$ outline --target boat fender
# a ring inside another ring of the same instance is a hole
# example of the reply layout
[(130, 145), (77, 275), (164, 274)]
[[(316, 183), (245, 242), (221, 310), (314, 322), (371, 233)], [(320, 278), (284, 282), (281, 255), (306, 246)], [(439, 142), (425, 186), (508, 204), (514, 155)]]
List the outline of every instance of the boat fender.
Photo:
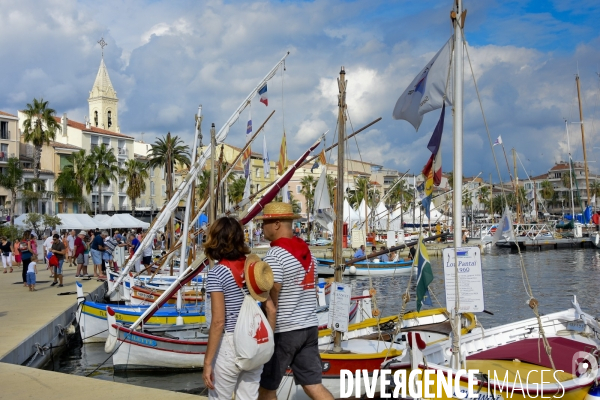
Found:
[(113, 326), (116, 322), (115, 311), (109, 306), (106, 307), (107, 314), (108, 332), (108, 336), (105, 345), (105, 353), (112, 353), (117, 343), (117, 330)]
[(351, 275), (355, 275), (356, 274), (356, 270), (357, 271), (355, 266), (350, 266), (349, 271)]
[(414, 342), (416, 342), (417, 347), (420, 351), (426, 348), (426, 343), (421, 337), (420, 333), (414, 333), (408, 335), (408, 343), (411, 349), (413, 348), (413, 336), (414, 338)]

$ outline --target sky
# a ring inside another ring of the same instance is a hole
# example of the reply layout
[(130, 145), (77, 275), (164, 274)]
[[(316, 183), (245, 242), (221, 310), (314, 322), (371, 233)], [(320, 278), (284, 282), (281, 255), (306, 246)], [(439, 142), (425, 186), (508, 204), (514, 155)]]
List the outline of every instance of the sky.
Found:
[[(265, 129), (270, 160), (277, 160), (283, 129), (287, 135), (289, 159), (296, 157), (328, 129), (327, 144), (333, 143), (337, 120), (337, 78), (342, 65), (347, 77), (348, 134), (381, 116), (382, 120), (347, 144), (349, 156), (400, 171), (420, 172), (430, 155), (426, 145), (439, 116), (439, 110), (426, 114), (418, 133), (408, 122), (391, 118), (393, 107), (405, 88), (452, 34), (449, 16), (453, 1), (424, 0), (416, 1), (341, 0), (293, 1), (250, 1), (72, 0), (0, 0), (0, 88), (0, 110), (14, 114), (35, 98), (44, 98), (61, 115), (83, 122), (88, 112), (87, 100), (101, 60), (100, 37), (105, 39), (104, 59), (119, 100), (120, 132), (151, 143), (170, 131), (191, 145), (197, 106), (203, 104), (203, 132), (206, 143), (211, 122), (220, 128), (255, 86), (288, 50), (285, 66), (268, 83), (269, 104), (267, 108), (255, 98), (229, 132), (226, 142), (240, 147), (245, 142), (246, 120), (251, 116), (256, 130), (272, 110), (277, 110)], [(600, 172), (600, 166), (595, 163), (600, 153), (600, 77), (600, 4), (597, 0), (515, 1), (480, 0), (463, 2), (468, 11), (465, 32), (473, 74), (465, 58), (464, 109), (464, 175), (498, 179), (490, 144), (501, 135), (512, 167), (511, 148), (515, 149), (525, 169), (519, 169), (519, 177), (543, 174), (557, 161), (568, 159), (565, 118), (568, 122), (573, 160), (583, 160), (575, 75), (580, 74), (588, 161), (593, 172)], [(452, 111), (446, 117), (442, 148), (444, 171), (453, 169)], [(494, 147), (504, 181), (509, 176), (500, 146)], [(262, 136), (252, 148), (262, 153)], [(474, 88), (473, 75), (480, 91), (481, 106)], [(481, 110), (482, 106), (489, 131), (489, 139)]]

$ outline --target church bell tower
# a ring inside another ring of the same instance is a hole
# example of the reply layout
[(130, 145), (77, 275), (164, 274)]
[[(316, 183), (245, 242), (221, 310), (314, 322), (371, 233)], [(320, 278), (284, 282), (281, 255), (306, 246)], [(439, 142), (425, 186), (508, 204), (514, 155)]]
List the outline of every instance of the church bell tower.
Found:
[(114, 132), (120, 132), (118, 121), (118, 101), (117, 94), (112, 85), (103, 58), (103, 49), (108, 44), (102, 39), (98, 42), (102, 48), (102, 57), (99, 69), (88, 100), (89, 108), (89, 122), (92, 127), (96, 127)]

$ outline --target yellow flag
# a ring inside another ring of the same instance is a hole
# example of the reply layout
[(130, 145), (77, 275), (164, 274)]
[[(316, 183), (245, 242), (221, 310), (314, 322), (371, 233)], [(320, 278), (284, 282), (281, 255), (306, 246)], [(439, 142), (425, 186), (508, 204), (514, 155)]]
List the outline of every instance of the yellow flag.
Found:
[(278, 171), (279, 175), (282, 175), (287, 168), (288, 165), (287, 154), (286, 137), (285, 130), (284, 132), (280, 149), (280, 155), (278, 165)]
[(325, 150), (323, 149), (319, 155), (319, 163), (322, 165), (326, 165), (326, 159)]

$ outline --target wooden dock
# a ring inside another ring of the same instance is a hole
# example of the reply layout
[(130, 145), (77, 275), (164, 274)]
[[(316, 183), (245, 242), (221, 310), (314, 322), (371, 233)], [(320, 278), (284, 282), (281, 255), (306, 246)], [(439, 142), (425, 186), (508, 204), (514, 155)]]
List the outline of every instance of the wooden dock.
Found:
[(527, 238), (518, 238), (516, 242), (512, 241), (508, 243), (511, 249), (512, 250), (517, 251), (517, 246), (522, 250), (543, 250), (567, 248), (578, 248), (595, 247), (593, 238), (589, 237), (582, 237), (580, 238), (563, 238), (557, 239), (553, 238), (532, 240)]

